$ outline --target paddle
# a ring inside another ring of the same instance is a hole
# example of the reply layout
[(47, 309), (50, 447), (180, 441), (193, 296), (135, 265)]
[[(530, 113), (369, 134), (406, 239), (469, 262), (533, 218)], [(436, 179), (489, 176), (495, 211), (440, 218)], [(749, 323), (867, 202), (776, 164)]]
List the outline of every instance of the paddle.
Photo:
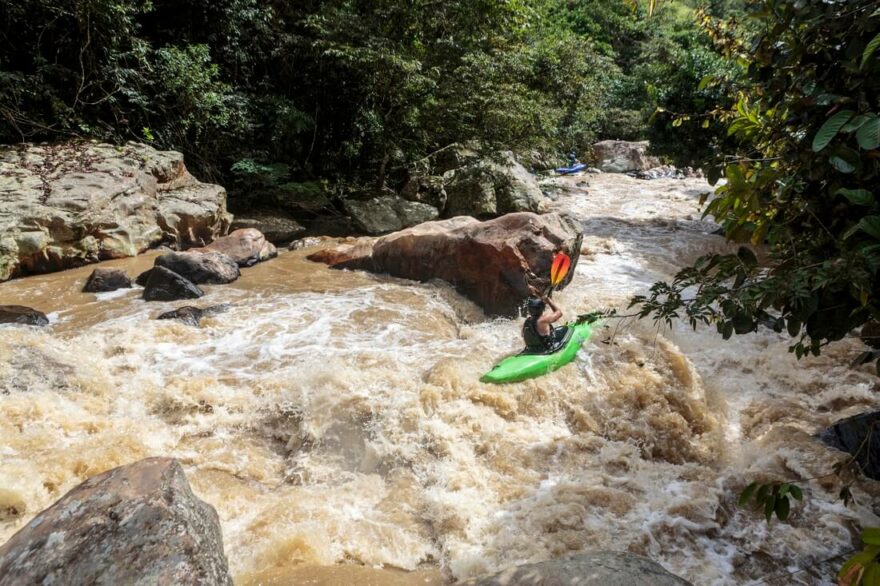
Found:
[(568, 273), (571, 266), (571, 258), (565, 253), (560, 251), (555, 256), (551, 266), (550, 279), (550, 286), (546, 296), (550, 297), (554, 288), (559, 285)]

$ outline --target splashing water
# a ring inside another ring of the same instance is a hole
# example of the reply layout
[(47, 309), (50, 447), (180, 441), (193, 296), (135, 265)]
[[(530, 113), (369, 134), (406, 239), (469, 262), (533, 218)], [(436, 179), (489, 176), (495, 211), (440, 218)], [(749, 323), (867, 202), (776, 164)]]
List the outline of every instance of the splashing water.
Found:
[[(92, 267), (0, 284), (0, 303), (22, 303), (49, 312), (54, 324), (44, 329), (0, 327), (0, 542), (87, 476), (152, 455), (179, 457), (197, 494), (219, 510), (231, 569), (241, 583), (309, 575), (313, 567), (345, 563), (413, 570), (439, 569), (447, 582), (479, 576), (513, 565), (591, 549), (623, 550), (649, 556), (696, 584), (828, 584), (838, 562), (820, 562), (851, 550), (857, 525), (879, 522), (869, 504), (880, 492), (873, 481), (856, 486), (857, 506), (846, 509), (836, 499), (833, 478), (805, 481), (806, 501), (795, 505), (790, 522), (767, 525), (757, 514), (735, 507), (736, 493), (752, 479), (814, 478), (826, 475), (842, 455), (824, 447), (811, 435), (837, 418), (879, 405), (875, 375), (843, 366), (861, 345), (856, 339), (835, 343), (824, 356), (795, 362), (783, 337), (766, 331), (724, 342), (711, 330), (692, 331), (683, 324), (659, 332), (649, 323), (619, 323), (596, 334), (573, 364), (542, 378), (499, 387), (478, 382), (479, 376), (520, 344), (518, 321), (483, 319), (479, 310), (448, 287), (329, 269), (305, 260), (302, 250), (250, 269), (233, 285), (210, 287), (197, 306), (232, 303), (230, 311), (204, 319), (199, 328), (151, 318), (180, 304), (146, 304), (135, 290), (99, 295), (78, 293)], [(621, 175), (560, 179), (556, 209), (572, 212), (584, 222), (585, 248), (573, 284), (557, 296), (568, 314), (625, 304), (629, 298), (706, 251), (727, 249), (711, 224), (700, 220), (696, 201), (709, 187), (699, 180), (642, 182)], [(439, 582), (439, 573), (385, 573), (370, 578), (386, 584)], [(151, 265), (152, 255), (108, 263), (135, 274)], [(327, 567), (345, 583), (360, 569)]]

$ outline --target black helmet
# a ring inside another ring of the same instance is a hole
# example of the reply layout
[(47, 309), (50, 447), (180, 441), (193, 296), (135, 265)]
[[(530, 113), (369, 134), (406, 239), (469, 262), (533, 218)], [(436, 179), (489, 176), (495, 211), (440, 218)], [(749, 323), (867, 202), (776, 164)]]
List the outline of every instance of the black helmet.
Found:
[(530, 315), (534, 317), (540, 316), (543, 312), (545, 308), (545, 302), (541, 298), (535, 297), (529, 297), (527, 304), (527, 310)]

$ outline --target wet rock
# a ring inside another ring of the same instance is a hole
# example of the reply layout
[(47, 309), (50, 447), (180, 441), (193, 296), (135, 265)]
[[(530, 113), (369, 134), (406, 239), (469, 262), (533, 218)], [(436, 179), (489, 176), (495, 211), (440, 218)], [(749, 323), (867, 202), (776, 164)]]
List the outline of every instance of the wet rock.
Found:
[(22, 274), (51, 272), (109, 259), (133, 256), (164, 241), (181, 248), (207, 243), (227, 231), (231, 217), (226, 210), (226, 193), (222, 187), (200, 183), (188, 173), (180, 153), (156, 150), (146, 145), (131, 143), (121, 147), (104, 144), (81, 142), (56, 145), (23, 145), (0, 148), (0, 281)]
[(277, 245), (289, 243), (298, 237), (306, 229), (294, 219), (288, 217), (282, 212), (257, 212), (248, 214), (244, 217), (237, 215), (231, 226), (232, 231), (243, 229), (255, 229), (261, 232), (269, 242)]
[(0, 324), (18, 324), (40, 326), (44, 326), (49, 324), (49, 320), (45, 314), (37, 310), (25, 306), (15, 305), (0, 305)]
[[(857, 461), (865, 475), (875, 480), (880, 480), (880, 411), (875, 411), (854, 416), (837, 422), (819, 434), (820, 439), (829, 446), (854, 455), (858, 452)], [(863, 445), (867, 435), (871, 433), (871, 440)]]
[(880, 349), (880, 322), (872, 320), (863, 325), (860, 331), (860, 337), (863, 342), (874, 349)]
[(307, 258), (338, 268), (359, 269), (422, 281), (440, 278), (454, 285), (458, 291), (478, 304), (490, 315), (513, 316), (530, 293), (530, 287), (544, 289), (548, 284), (550, 266), (555, 252), (561, 248), (570, 253), (573, 265), (563, 288), (573, 274), (580, 252), (576, 242), (581, 227), (569, 216), (554, 214), (515, 213), (484, 222), (465, 216), (426, 223), (376, 239), (362, 238), (314, 253)]
[(361, 201), (355, 200), (346, 200), (345, 209), (359, 228), (369, 234), (382, 234), (395, 231), (437, 218), (439, 214), (438, 209), (428, 204), (405, 200), (397, 196), (385, 196)]
[(161, 266), (174, 272), (195, 284), (226, 284), (236, 281), (240, 276), (240, 270), (238, 264), (226, 255), (216, 252), (170, 252), (157, 257), (155, 261), (155, 266)]
[(649, 145), (648, 141), (635, 142), (614, 140), (606, 140), (594, 144), (592, 148), (596, 165), (602, 172), (619, 173), (645, 171), (659, 166), (659, 161), (654, 157), (646, 156)]
[(175, 319), (192, 326), (198, 326), (203, 317), (214, 315), (227, 311), (232, 306), (228, 304), (221, 304), (204, 308), (200, 308), (192, 306), (184, 306), (172, 311), (166, 312), (159, 315), (156, 319), (161, 320), (166, 320)]
[(467, 215), (479, 218), (493, 217), (509, 213), (528, 211), (538, 213), (546, 211), (549, 202), (543, 194), (534, 176), (518, 163), (510, 152), (499, 153), (495, 159), (486, 159), (446, 173), (443, 177), (447, 199), (444, 217)]
[(296, 240), (290, 243), (288, 249), (292, 251), (312, 247), (335, 239), (324, 236), (313, 236)]
[(665, 586), (690, 586), (690, 583), (670, 573), (658, 564), (648, 559), (632, 554), (620, 552), (595, 552), (514, 567), (489, 578), (468, 582), (471, 586)]
[(83, 292), (97, 293), (102, 292), (109, 292), (124, 288), (131, 288), (132, 284), (131, 280), (126, 272), (120, 269), (104, 268), (97, 268), (91, 274), (84, 285)]
[(260, 262), (274, 258), (277, 254), (277, 249), (260, 231), (251, 228), (237, 230), (224, 237), (218, 239), (203, 248), (192, 249), (196, 252), (219, 252), (229, 257), (241, 267), (249, 267)]
[(665, 178), (682, 179), (689, 176), (684, 173), (684, 171), (670, 165), (665, 165), (642, 171), (638, 171), (631, 174), (635, 177), (641, 179), (649, 180)]
[(134, 281), (137, 286), (145, 287), (149, 279), (149, 277), (153, 269), (151, 268), (139, 274)]
[(143, 293), (143, 298), (147, 301), (173, 301), (183, 299), (191, 299), (203, 297), (204, 293), (200, 288), (184, 277), (164, 267), (156, 266), (149, 273)]
[(194, 496), (178, 461), (170, 458), (150, 458), (111, 470), (88, 479), (38, 515), (0, 548), (0, 586), (18, 586), (42, 584), (148, 585), (157, 584), (195, 585), (207, 584), (232, 585), (223, 549), (221, 529), (218, 515), (213, 507)]

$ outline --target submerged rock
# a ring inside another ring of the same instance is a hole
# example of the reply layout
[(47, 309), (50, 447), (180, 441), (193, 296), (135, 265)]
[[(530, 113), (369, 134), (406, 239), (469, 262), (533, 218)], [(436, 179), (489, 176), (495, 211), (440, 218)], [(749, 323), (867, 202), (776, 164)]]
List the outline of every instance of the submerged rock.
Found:
[(227, 311), (232, 306), (228, 303), (203, 308), (199, 308), (194, 306), (184, 306), (172, 311), (166, 312), (159, 315), (156, 319), (161, 320), (168, 320), (175, 319), (192, 326), (199, 326), (201, 318)]
[(688, 582), (670, 573), (657, 563), (637, 555), (621, 552), (594, 552), (513, 567), (494, 576), (465, 583), (474, 586), (646, 586), (692, 586)]
[[(837, 422), (819, 434), (820, 439), (829, 446), (857, 456), (856, 460), (866, 476), (875, 480), (880, 480), (880, 411), (874, 411), (847, 418)], [(870, 441), (865, 443), (866, 437), (870, 434)]]
[(121, 269), (103, 268), (97, 268), (91, 274), (84, 285), (83, 292), (97, 293), (102, 292), (109, 292), (124, 288), (131, 288), (132, 284), (131, 280), (127, 273)]
[(556, 250), (565, 249), (572, 257), (572, 267), (561, 287), (565, 286), (573, 274), (581, 250), (575, 244), (581, 228), (571, 217), (558, 214), (537, 215), (532, 213), (518, 213), (483, 222), (465, 216), (426, 223), (376, 239), (362, 238), (311, 254), (308, 259), (338, 268), (359, 269), (422, 281), (438, 278), (449, 282), (461, 293), (481, 306), (488, 315), (514, 316), (532, 288), (543, 290), (548, 284), (550, 266)]
[(346, 201), (345, 206), (346, 210), (358, 227), (368, 234), (382, 234), (395, 231), (438, 218), (439, 213), (438, 209), (428, 204), (407, 200), (397, 196), (385, 196), (361, 201), (357, 200)]
[(17, 305), (0, 305), (0, 324), (16, 324), (40, 326), (44, 326), (49, 324), (49, 320), (44, 313), (29, 307)]
[(146, 145), (130, 143), (125, 146), (80, 142), (55, 145), (24, 145), (0, 148), (0, 281), (22, 274), (51, 272), (109, 259), (133, 256), (163, 241), (180, 248), (202, 245), (225, 233), (231, 219), (226, 209), (226, 191), (220, 186), (201, 183), (189, 174), (180, 153), (156, 150)]
[(183, 299), (193, 299), (202, 297), (204, 293), (200, 288), (184, 277), (164, 267), (157, 266), (150, 270), (143, 293), (143, 298), (147, 301), (173, 301)]
[(210, 252), (173, 252), (164, 254), (156, 258), (155, 265), (167, 268), (195, 284), (228, 284), (238, 279), (240, 275), (240, 269), (236, 262), (224, 254), (208, 251)]
[(613, 140), (606, 140), (594, 144), (592, 148), (596, 165), (602, 172), (619, 173), (645, 171), (659, 166), (659, 162), (655, 157), (651, 157), (646, 154), (649, 147), (649, 141), (642, 141), (636, 142)]
[(232, 585), (223, 549), (221, 529), (218, 515), (213, 507), (194, 496), (178, 461), (170, 458), (149, 458), (93, 476), (69, 492), (52, 506), (40, 513), (0, 548), (0, 586), (19, 586), (33, 584), (151, 585), (156, 584), (194, 585)]
[(229, 257), (241, 267), (248, 267), (277, 256), (277, 249), (272, 243), (268, 241), (260, 231), (252, 228), (237, 230), (224, 237), (218, 239), (203, 248), (192, 249), (192, 252), (219, 252)]

